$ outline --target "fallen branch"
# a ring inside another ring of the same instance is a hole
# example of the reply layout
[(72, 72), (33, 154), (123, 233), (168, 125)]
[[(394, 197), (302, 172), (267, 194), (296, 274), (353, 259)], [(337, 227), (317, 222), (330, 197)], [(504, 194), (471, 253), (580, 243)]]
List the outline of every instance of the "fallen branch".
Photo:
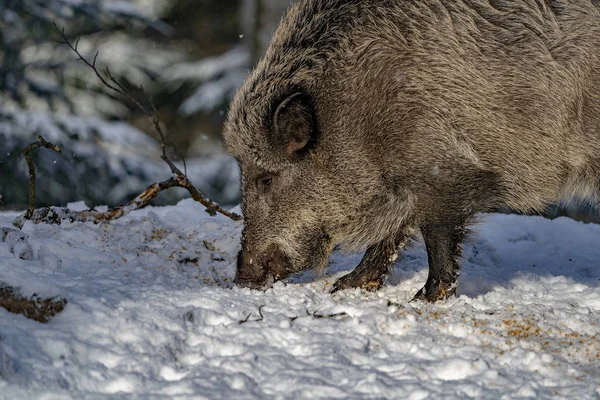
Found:
[[(151, 201), (163, 190), (173, 187), (181, 187), (178, 177), (173, 177), (166, 181), (152, 184), (143, 192), (134, 199), (127, 203), (110, 209), (105, 212), (100, 212), (96, 210), (73, 211), (63, 207), (46, 207), (35, 209), (32, 215), (28, 219), (27, 215), (16, 217), (12, 224), (20, 229), (26, 220), (30, 220), (36, 224), (43, 223), (60, 225), (63, 220), (68, 220), (71, 222), (89, 222), (98, 223), (111, 221), (122, 217), (135, 210), (141, 209), (149, 205)], [(237, 220), (237, 215), (226, 211), (222, 214), (229, 216), (232, 220)]]
[(25, 297), (21, 295), (19, 289), (9, 286), (7, 286), (0, 282), (0, 307), (1, 307), (12, 313), (21, 314), (30, 319), (43, 323), (48, 322), (50, 318), (63, 311), (67, 303), (66, 299), (56, 297), (52, 298), (41, 298), (35, 294), (30, 297)]
[(112, 208), (105, 212), (101, 212), (94, 210), (74, 211), (61, 207), (45, 207), (35, 210), (29, 219), (25, 216), (15, 218), (12, 225), (21, 228), (27, 218), (34, 223), (59, 224), (64, 220), (68, 220), (71, 222), (92, 222), (97, 223), (111, 221), (122, 217), (128, 214), (132, 211), (146, 207), (161, 191), (177, 185), (174, 177), (166, 181), (152, 184), (143, 192), (131, 201), (123, 205)]
[[(222, 214), (231, 219), (237, 221), (242, 220), (241, 216), (237, 214), (229, 212), (216, 203), (203, 196), (199, 190), (195, 187), (187, 177), (172, 161), (167, 155), (166, 136), (161, 126), (157, 111), (154, 104), (150, 98), (146, 95), (142, 86), (138, 87), (150, 106), (146, 106), (132, 95), (130, 91), (113, 76), (107, 66), (103, 74), (96, 68), (96, 63), (99, 52), (97, 52), (91, 62), (87, 59), (79, 52), (78, 47), (79, 39), (76, 40), (74, 44), (69, 41), (64, 32), (64, 28), (60, 30), (56, 24), (54, 24), (55, 28), (60, 32), (62, 39), (59, 43), (68, 46), (86, 65), (92, 69), (100, 81), (103, 85), (126, 99), (147, 115), (148, 119), (152, 124), (160, 139), (161, 153), (161, 158), (169, 167), (174, 176), (167, 181), (155, 184), (154, 189), (160, 189), (155, 193), (153, 198), (161, 191), (167, 188), (174, 187), (180, 187), (186, 189), (194, 200), (205, 206), (208, 214), (213, 216), (218, 213)], [(149, 188), (136, 199), (146, 194), (150, 194)], [(119, 218), (125, 214), (110, 218), (111, 219)], [(118, 210), (115, 215), (120, 213)]]
[(33, 215), (35, 208), (36, 198), (35, 167), (31, 155), (31, 151), (40, 147), (44, 147), (48, 149), (56, 152), (61, 154), (61, 148), (51, 143), (46, 141), (41, 135), (38, 135), (38, 141), (28, 145), (22, 151), (25, 157), (28, 166), (29, 178), (29, 204), (28, 209), (25, 215), (25, 219), (30, 219)]

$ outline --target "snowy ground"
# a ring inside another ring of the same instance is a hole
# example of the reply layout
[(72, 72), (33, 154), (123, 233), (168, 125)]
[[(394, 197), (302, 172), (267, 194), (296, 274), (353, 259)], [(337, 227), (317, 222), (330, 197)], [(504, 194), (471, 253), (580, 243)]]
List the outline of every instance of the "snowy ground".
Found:
[[(562, 218), (552, 221), (536, 217), (486, 215), (465, 249), (459, 297), (437, 304), (407, 303), (427, 278), (424, 244), (416, 242), (398, 263), (386, 286), (375, 294), (357, 290), (328, 295), (330, 284), (358, 263), (359, 256), (334, 255), (327, 274), (320, 278), (308, 273), (264, 292), (222, 287), (232, 281), (241, 225), (221, 217), (208, 217), (201, 206), (185, 200), (176, 206), (143, 210), (109, 224), (25, 225), (36, 258), (32, 261), (19, 260), (9, 250), (8, 244), (0, 242), (0, 281), (23, 288), (23, 294), (64, 295), (69, 301), (65, 311), (44, 325), (0, 309), (0, 399), (119, 398), (127, 399), (264, 398), (401, 398), (405, 399), (526, 398), (600, 399), (600, 227)], [(14, 213), (0, 213), (0, 227), (10, 226)], [(335, 318), (317, 318), (307, 313), (321, 315), (347, 313)]]

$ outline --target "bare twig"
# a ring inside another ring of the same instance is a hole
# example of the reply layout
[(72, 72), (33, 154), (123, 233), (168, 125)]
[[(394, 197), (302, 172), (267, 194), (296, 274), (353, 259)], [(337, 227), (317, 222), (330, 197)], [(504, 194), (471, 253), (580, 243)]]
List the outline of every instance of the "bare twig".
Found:
[(345, 312), (336, 313), (332, 314), (317, 314), (317, 312), (314, 312), (312, 315), (313, 318), (318, 319), (334, 319), (336, 318), (348, 316), (349, 315)]
[(216, 283), (223, 288), (230, 289), (232, 288), (232, 285), (225, 282), (219, 275), (213, 265), (212, 267), (211, 265), (210, 269), (213, 279), (215, 282)]
[(262, 313), (262, 308), (266, 307), (264, 306), (266, 305), (261, 305), (260, 307), (259, 305), (258, 312), (260, 317), (254, 320), (249, 320), (249, 319), (252, 315), (252, 313), (251, 313), (243, 320), (239, 321), (239, 323), (240, 325), (248, 322), (260, 322), (264, 320), (264, 317)]
[[(311, 314), (307, 309), (306, 312), (307, 316), (311, 317), (315, 319), (335, 319), (348, 316), (349, 315), (345, 312), (341, 312), (332, 314), (320, 314), (316, 311)], [(302, 316), (297, 316), (295, 317), (291, 317), (289, 318), (292, 322), (296, 320)]]
[(29, 204), (28, 209), (25, 215), (25, 219), (31, 219), (35, 209), (36, 198), (35, 167), (31, 155), (31, 151), (40, 147), (44, 147), (51, 150), (61, 154), (61, 149), (57, 146), (51, 143), (46, 141), (41, 135), (38, 135), (38, 141), (28, 145), (22, 150), (27, 162), (29, 174)]
[[(307, 309), (306, 311), (306, 316), (316, 319), (336, 319), (342, 317), (346, 317), (349, 315), (345, 312), (341, 312), (332, 314), (320, 314), (317, 312), (310, 313)], [(239, 325), (249, 322), (261, 322), (264, 318), (262, 313), (262, 309), (265, 305), (261, 305), (258, 310), (260, 318), (254, 320), (250, 320), (252, 313), (248, 314), (248, 316), (243, 320), (239, 321)], [(302, 317), (303, 316), (297, 316), (288, 318), (292, 322)]]
[(65, 36), (64, 29), (59, 29), (55, 23), (55, 28), (61, 33), (62, 40), (58, 42), (69, 47), (86, 65), (92, 69), (102, 84), (106, 87), (125, 98), (146, 114), (149, 120), (152, 124), (160, 139), (161, 153), (161, 158), (169, 167), (171, 171), (175, 176), (169, 180), (171, 187), (176, 186), (181, 187), (187, 190), (194, 200), (205, 206), (207, 213), (213, 216), (218, 213), (222, 214), (231, 219), (236, 221), (243, 220), (240, 215), (227, 211), (214, 202), (203, 196), (187, 177), (187, 169), (184, 160), (184, 167), (185, 173), (178, 168), (167, 155), (166, 136), (161, 126), (157, 110), (151, 98), (147, 96), (142, 86), (139, 88), (141, 93), (146, 97), (149, 107), (143, 104), (131, 94), (131, 92), (112, 75), (108, 66), (102, 74), (96, 66), (98, 51), (95, 55), (92, 62), (88, 60), (79, 52), (78, 48), (79, 38), (74, 44)]

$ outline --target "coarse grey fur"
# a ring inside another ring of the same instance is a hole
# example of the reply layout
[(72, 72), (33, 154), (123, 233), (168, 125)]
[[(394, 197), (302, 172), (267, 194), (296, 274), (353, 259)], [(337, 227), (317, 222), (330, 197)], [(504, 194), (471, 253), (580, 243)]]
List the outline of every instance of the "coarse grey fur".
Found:
[(360, 267), (336, 283), (333, 290), (356, 286), (379, 288), (403, 243), (418, 230), (425, 239), (429, 261), (429, 278), (417, 297), (432, 302), (455, 293), (461, 241), (474, 214), (504, 207), (525, 212), (542, 211), (549, 202), (576, 197), (597, 203), (600, 187), (600, 1), (591, 0), (300, 0), (291, 7), (280, 25), (267, 52), (237, 94), (230, 108), (224, 134), (226, 147), (237, 159), (241, 169), (245, 225), (235, 281), (251, 287), (266, 287), (275, 280), (310, 267), (323, 268), (335, 243), (351, 251), (368, 248)]

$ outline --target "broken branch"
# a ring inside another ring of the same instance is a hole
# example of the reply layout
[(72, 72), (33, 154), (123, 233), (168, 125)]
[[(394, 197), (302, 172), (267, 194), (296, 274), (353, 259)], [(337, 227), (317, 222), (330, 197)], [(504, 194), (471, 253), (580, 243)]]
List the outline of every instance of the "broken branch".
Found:
[(25, 219), (31, 219), (35, 209), (36, 198), (35, 167), (33, 160), (31, 156), (31, 151), (40, 147), (44, 147), (61, 154), (61, 149), (57, 146), (51, 143), (46, 141), (41, 135), (38, 135), (38, 141), (32, 143), (27, 146), (22, 150), (25, 157), (28, 166), (29, 180), (29, 204), (28, 209), (25, 215)]
[[(13, 221), (13, 225), (21, 229), (26, 219), (34, 223), (60, 224), (64, 220), (68, 220), (72, 222), (91, 222), (96, 223), (112, 221), (125, 216), (135, 210), (141, 209), (149, 205), (152, 200), (157, 197), (161, 191), (174, 187), (182, 187), (181, 177), (173, 177), (165, 181), (157, 183), (151, 185), (134, 199), (123, 205), (112, 208), (105, 212), (101, 212), (96, 210), (72, 211), (67, 208), (53, 207), (45, 207), (34, 210), (28, 218), (27, 215), (18, 217)], [(220, 213), (234, 220), (239, 216), (223, 209)], [(212, 214), (208, 206), (206, 211), (211, 215), (215, 215), (214, 210)]]
[[(173, 187), (177, 186), (186, 189), (194, 200), (205, 206), (208, 214), (213, 216), (219, 213), (233, 220), (238, 221), (242, 220), (241, 216), (223, 209), (221, 206), (205, 197), (191, 182), (187, 177), (187, 174), (182, 172), (172, 161), (167, 155), (166, 136), (161, 126), (157, 110), (151, 98), (147, 96), (142, 86), (140, 86), (140, 91), (145, 97), (150, 107), (144, 105), (137, 99), (132, 94), (122, 83), (112, 75), (107, 66), (103, 75), (96, 67), (96, 62), (98, 55), (97, 51), (92, 62), (89, 61), (79, 52), (78, 47), (79, 39), (73, 45), (65, 35), (64, 28), (60, 30), (55, 23), (55, 28), (61, 33), (62, 40), (58, 42), (69, 47), (88, 67), (92, 69), (100, 81), (103, 85), (126, 99), (147, 115), (148, 118), (160, 138), (161, 154), (161, 158), (169, 167), (171, 171), (175, 176), (167, 181), (154, 185)], [(143, 196), (150, 188), (137, 197)], [(109, 219), (119, 218), (123, 215), (120, 215)], [(168, 188), (164, 187), (158, 191)]]

